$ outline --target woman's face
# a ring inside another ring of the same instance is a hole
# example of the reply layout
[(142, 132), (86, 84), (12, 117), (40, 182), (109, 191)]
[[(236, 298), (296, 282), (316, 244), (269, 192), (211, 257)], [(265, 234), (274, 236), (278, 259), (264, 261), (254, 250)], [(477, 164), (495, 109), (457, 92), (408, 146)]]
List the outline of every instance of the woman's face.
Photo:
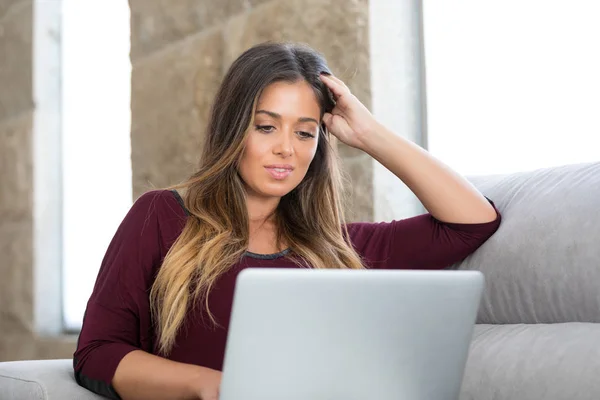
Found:
[(254, 118), (254, 125), (250, 127), (239, 166), (239, 172), (244, 182), (249, 196), (264, 198), (280, 198), (296, 188), (305, 176), (316, 152), (318, 142), (320, 121), (320, 108), (313, 89), (305, 80), (293, 83), (285, 82), (277, 82), (270, 85), (264, 90), (258, 101)]

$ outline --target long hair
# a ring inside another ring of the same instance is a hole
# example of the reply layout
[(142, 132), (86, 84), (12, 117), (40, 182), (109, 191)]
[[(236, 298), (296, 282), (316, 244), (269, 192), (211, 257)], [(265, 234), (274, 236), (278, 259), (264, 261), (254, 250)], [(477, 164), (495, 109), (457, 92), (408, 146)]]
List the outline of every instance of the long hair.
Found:
[[(263, 43), (247, 50), (231, 65), (216, 95), (207, 129), (199, 170), (183, 183), (173, 187), (183, 190), (184, 203), (190, 214), (180, 235), (168, 252), (159, 271), (150, 293), (152, 315), (155, 322), (159, 352), (166, 355), (170, 353), (189, 308), (202, 302), (212, 321), (216, 323), (209, 309), (208, 295), (220, 276), (240, 260), (249, 245), (249, 219), (246, 205), (244, 184), (238, 173), (238, 164), (243, 152), (247, 133), (252, 125), (257, 101), (263, 90), (272, 83), (281, 81), (290, 82), (306, 81), (312, 86), (321, 109), (321, 115), (332, 110), (335, 104), (329, 91), (319, 78), (321, 73), (331, 74), (323, 57), (309, 46), (287, 43)], [(361, 260), (352, 245), (345, 229), (342, 195), (343, 184), (336, 153), (325, 127), (321, 125), (316, 153), (305, 177), (299, 185), (280, 200), (275, 217), (278, 239), (289, 245), (292, 260), (304, 267), (321, 268), (364, 268)]]

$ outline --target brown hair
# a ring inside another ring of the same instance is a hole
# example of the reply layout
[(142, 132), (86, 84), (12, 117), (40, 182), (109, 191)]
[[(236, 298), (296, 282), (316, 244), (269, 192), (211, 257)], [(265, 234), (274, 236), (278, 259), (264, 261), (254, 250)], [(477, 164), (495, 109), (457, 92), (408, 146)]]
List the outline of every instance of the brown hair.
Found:
[[(287, 43), (264, 43), (248, 49), (231, 65), (216, 96), (208, 126), (199, 170), (185, 182), (173, 187), (184, 190), (184, 203), (190, 214), (182, 232), (166, 256), (151, 290), (150, 297), (152, 314), (157, 327), (158, 348), (162, 354), (168, 354), (174, 345), (177, 334), (191, 305), (203, 300), (209, 316), (214, 320), (208, 306), (208, 295), (218, 278), (242, 257), (249, 243), (249, 220), (246, 207), (244, 186), (237, 169), (248, 130), (252, 125), (256, 103), (263, 90), (272, 83), (280, 81), (295, 82), (304, 80), (313, 87), (323, 115), (333, 109), (334, 103), (329, 91), (319, 78), (321, 73), (330, 74), (324, 58), (309, 46)], [(336, 152), (330, 143), (328, 131), (321, 125), (316, 154), (303, 181), (294, 189), (282, 198), (276, 211), (276, 223), (279, 238), (288, 244), (294, 261), (311, 268), (364, 268), (360, 258), (350, 243), (345, 227), (341, 195), (343, 187)]]

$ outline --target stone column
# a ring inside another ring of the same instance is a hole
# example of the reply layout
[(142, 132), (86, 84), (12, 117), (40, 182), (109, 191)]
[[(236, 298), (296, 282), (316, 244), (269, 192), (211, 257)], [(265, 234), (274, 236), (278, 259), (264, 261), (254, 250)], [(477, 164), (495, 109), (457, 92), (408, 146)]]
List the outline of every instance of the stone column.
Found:
[[(60, 265), (54, 257), (59, 250), (55, 249), (54, 254), (44, 253), (45, 248), (56, 245), (61, 231), (49, 232), (52, 226), (40, 222), (55, 222), (60, 215), (54, 210), (61, 205), (47, 188), (58, 185), (56, 173), (59, 169), (57, 147), (50, 145), (59, 141), (55, 108), (59, 101), (58, 94), (54, 89), (59, 85), (59, 71), (56, 64), (46, 62), (52, 59), (57, 62), (58, 56), (42, 53), (50, 51), (58, 45), (57, 27), (59, 2), (46, 2), (34, 12), (34, 2), (30, 0), (0, 0), (0, 361), (39, 358), (67, 358), (72, 355), (75, 339), (60, 333)], [(34, 29), (35, 21), (42, 21), (41, 29)], [(34, 157), (38, 161), (38, 155), (43, 164), (34, 165)], [(49, 49), (45, 40), (50, 40), (53, 44)], [(50, 75), (54, 81), (42, 81)], [(36, 55), (41, 63), (36, 68)], [(51, 110), (43, 108), (50, 103)]]
[(0, 354), (0, 360), (10, 359), (16, 348), (24, 345), (22, 337), (30, 334), (33, 318), (32, 290), (33, 274), (33, 212), (32, 131), (34, 114), (33, 97), (32, 31), (33, 27), (33, 9), (30, 1), (12, 1), (2, 0), (0, 4), (0, 90), (0, 250), (1, 257), (0, 266)]
[[(324, 54), (335, 74), (347, 82), (352, 91), (370, 108), (371, 103), (368, 25), (368, 0), (232, 0), (215, 2), (191, 0), (130, 0), (132, 15), (132, 154), (134, 198), (153, 187), (162, 187), (183, 180), (197, 165), (203, 133), (212, 99), (227, 68), (238, 55), (252, 45), (268, 40), (289, 40), (307, 43)], [(352, 203), (348, 217), (352, 220), (368, 221), (373, 219), (373, 162), (368, 155), (341, 145), (340, 152), (344, 165), (351, 179)]]

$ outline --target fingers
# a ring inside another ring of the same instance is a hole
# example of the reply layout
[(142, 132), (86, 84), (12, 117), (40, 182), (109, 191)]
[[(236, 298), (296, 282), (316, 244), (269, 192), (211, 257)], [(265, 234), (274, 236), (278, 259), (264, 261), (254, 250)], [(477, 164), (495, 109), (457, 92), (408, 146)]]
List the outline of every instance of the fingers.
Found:
[(345, 84), (340, 80), (332, 76), (324, 75), (320, 75), (321, 79), (332, 92), (335, 96), (336, 100), (341, 97), (345, 94), (349, 93), (349, 90)]
[(327, 126), (330, 126), (335, 118), (335, 116), (337, 116), (341, 118), (346, 119), (346, 117), (344, 113), (342, 113), (336, 106), (331, 112), (327, 112), (323, 115), (322, 120)]
[(328, 77), (333, 80), (337, 82), (337, 83), (343, 87), (349, 92), (350, 92), (350, 90), (346, 84), (340, 79), (333, 75), (329, 75)]

